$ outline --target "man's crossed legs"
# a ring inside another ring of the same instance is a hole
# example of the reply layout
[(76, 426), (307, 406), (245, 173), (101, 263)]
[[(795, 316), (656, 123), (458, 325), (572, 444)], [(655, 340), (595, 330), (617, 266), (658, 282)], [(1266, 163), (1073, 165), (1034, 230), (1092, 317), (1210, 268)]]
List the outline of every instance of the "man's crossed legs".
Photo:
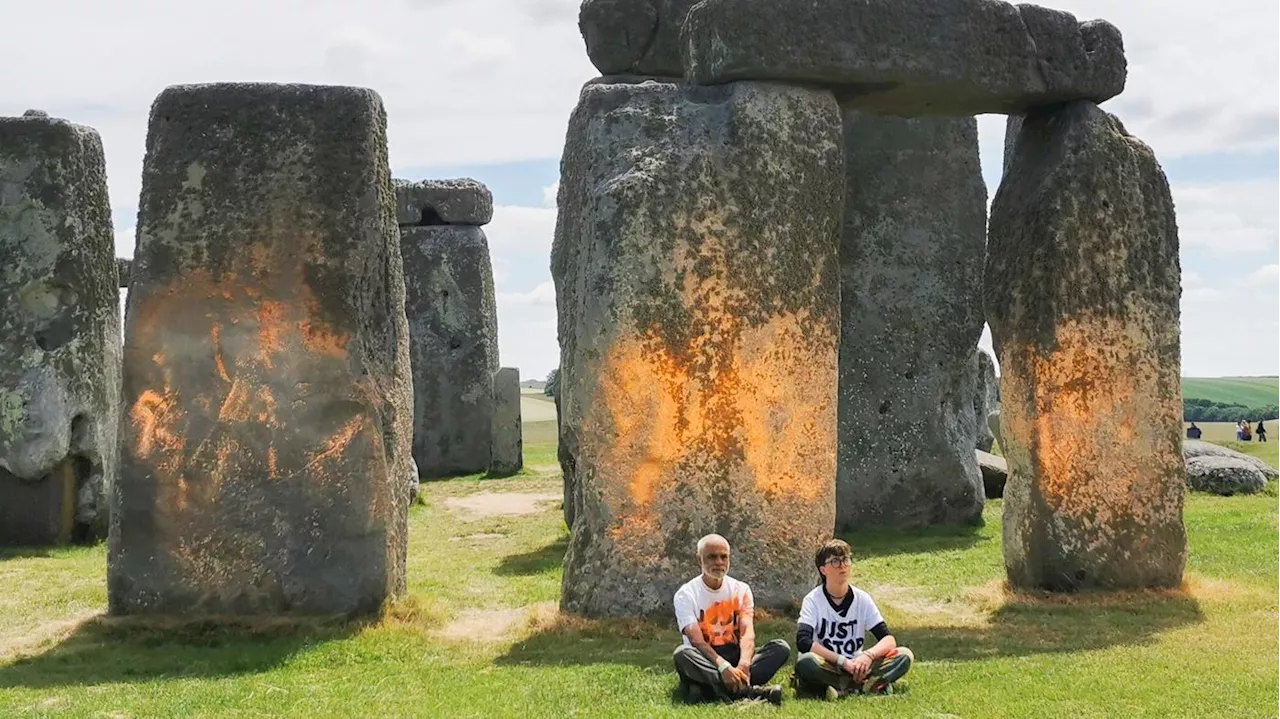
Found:
[[(781, 701), (780, 690), (775, 689), (771, 692), (763, 688), (787, 662), (791, 652), (789, 645), (785, 640), (775, 639), (758, 648), (753, 656), (750, 671), (750, 687), (745, 691), (736, 695), (730, 695), (715, 664), (693, 647), (685, 646), (678, 647), (673, 654), (673, 660), (680, 679), (680, 688), (687, 701), (693, 702), (753, 698), (762, 698), (777, 703)], [(737, 646), (730, 646), (723, 649), (717, 648), (723, 659), (736, 667), (740, 658)]]

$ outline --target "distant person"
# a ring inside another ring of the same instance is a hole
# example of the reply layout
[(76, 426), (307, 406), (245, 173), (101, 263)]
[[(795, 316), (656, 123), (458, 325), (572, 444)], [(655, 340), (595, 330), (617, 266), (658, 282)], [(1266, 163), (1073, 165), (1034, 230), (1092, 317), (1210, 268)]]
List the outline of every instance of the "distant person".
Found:
[[(845, 541), (834, 539), (825, 543), (815, 554), (815, 564), (820, 574), (821, 584), (804, 597), (797, 625), (797, 649), (802, 652), (796, 663), (793, 682), (798, 695), (834, 699), (855, 694), (892, 694), (892, 684), (908, 672), (915, 658), (908, 648), (898, 646), (871, 595), (850, 584), (851, 548)], [(874, 646), (866, 647), (867, 633), (875, 638)]]
[(1252, 442), (1252, 434), (1250, 422), (1246, 420), (1242, 420), (1241, 424), (1242, 430), (1242, 441), (1247, 442)]
[(688, 702), (764, 699), (780, 705), (783, 691), (779, 685), (765, 686), (790, 657), (790, 646), (782, 638), (771, 641), (756, 650), (755, 641), (753, 593), (747, 584), (728, 576), (730, 548), (727, 540), (718, 534), (704, 536), (697, 544), (697, 554), (703, 573), (681, 586), (674, 596), (674, 607), (679, 629), (683, 635), (683, 644), (674, 651), (673, 658), (680, 681), (680, 692)]
[(1266, 429), (1263, 421), (1261, 419), (1258, 424), (1256, 429), (1256, 433), (1258, 438), (1258, 443), (1267, 442)]
[(1236, 430), (1236, 437), (1237, 441), (1244, 441), (1244, 430), (1242, 421), (1238, 420)]
[(1186, 432), (1186, 437), (1190, 439), (1200, 439), (1202, 434), (1201, 429), (1197, 427), (1195, 423), (1192, 421), (1190, 426)]

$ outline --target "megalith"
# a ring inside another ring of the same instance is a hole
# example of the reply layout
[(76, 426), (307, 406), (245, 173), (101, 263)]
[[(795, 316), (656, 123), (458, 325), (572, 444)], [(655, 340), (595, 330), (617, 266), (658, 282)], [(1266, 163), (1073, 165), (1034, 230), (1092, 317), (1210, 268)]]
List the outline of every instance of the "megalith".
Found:
[(677, 78), (683, 75), (681, 52), (681, 29), (690, 7), (698, 0), (583, 0), (579, 12), (579, 26), (590, 62), (604, 75), (632, 74)]
[(1187, 471), (1180, 450), (1181, 422), (1178, 231), (1169, 185), (1152, 151), (1112, 116), (1088, 101), (1027, 112), (1013, 148), (1013, 157), (993, 203), (986, 275), (986, 307), (1001, 369), (1001, 449), (1010, 470), (1004, 493), (1003, 552), (1008, 577), (1013, 586), (1054, 590), (1172, 587), (1180, 583), (1186, 558), (1186, 537), (1182, 514)]
[(404, 588), (411, 396), (402, 268), (386, 142), (386, 115), (377, 93), (361, 88), (310, 85), (210, 84), (168, 87), (153, 102), (148, 129), (133, 272), (126, 308), (123, 386), (122, 468), (109, 539), (108, 598), (114, 614), (329, 614), (373, 611)]
[(985, 496), (974, 449), (976, 442), (974, 350), (982, 328), (981, 288), (985, 239), (986, 191), (980, 169), (975, 118), (899, 118), (844, 111), (845, 191), (841, 253), (841, 310), (839, 410), (839, 448), (836, 502), (838, 530), (974, 523), (980, 519)]
[(977, 348), (974, 352), (976, 383), (974, 395), (974, 403), (976, 438), (976, 449), (989, 454), (997, 440), (989, 422), (990, 415), (999, 410), (999, 381), (992, 356), (984, 348)]
[(473, 180), (396, 181), (398, 216), (405, 273), (406, 309), (409, 325), (413, 388), (413, 455), (423, 479), (485, 472), (490, 466), (494, 404), (493, 377), (499, 368), (495, 290), (488, 241), (481, 226), (492, 218), (492, 197), (487, 187)]
[(102, 143), (96, 130), (31, 110), (25, 116), (0, 118), (0, 304), (0, 484), (0, 545), (49, 545), (105, 536), (109, 511), (106, 500), (117, 475), (117, 431), (119, 407), (120, 316), (113, 234)]
[(832, 534), (834, 504), (837, 345), (839, 334), (838, 234), (844, 181), (839, 110), (829, 92), (753, 82), (709, 87), (605, 77), (587, 83), (571, 116), (562, 160), (558, 220), (551, 258), (561, 331), (561, 436), (573, 437), (573, 526), (565, 563), (561, 606), (565, 611), (594, 616), (622, 616), (669, 611), (675, 589), (698, 571), (694, 553), (697, 538), (714, 531), (726, 536), (735, 549), (734, 575), (751, 583), (760, 606), (785, 606), (813, 586), (813, 550)]
[(517, 368), (503, 367), (493, 377), (493, 394), (494, 400), (492, 438), (492, 456), (487, 473), (492, 476), (509, 476), (517, 473), (523, 468), (521, 398), (519, 372)]
[(132, 271), (132, 258), (116, 258), (117, 271), (119, 278), (118, 284), (121, 289), (129, 287), (129, 281)]
[(1027, 108), (1079, 99), (1102, 102), (1122, 92), (1128, 74), (1121, 33), (1113, 24), (1099, 20), (1080, 22), (1070, 13), (1029, 4), (1016, 5), (998, 0), (809, 0), (803, 4), (786, 0), (700, 0), (689, 9), (682, 28), (681, 43), (683, 75), (692, 83), (715, 84), (745, 79), (787, 82), (831, 89), (845, 107), (900, 116), (936, 115), (951, 116), (1019, 112)]

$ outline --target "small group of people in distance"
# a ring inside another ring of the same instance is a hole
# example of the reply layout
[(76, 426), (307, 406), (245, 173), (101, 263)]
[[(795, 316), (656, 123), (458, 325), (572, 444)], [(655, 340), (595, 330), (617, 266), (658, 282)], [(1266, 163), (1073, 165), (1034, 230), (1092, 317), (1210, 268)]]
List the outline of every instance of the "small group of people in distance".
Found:
[[(1256, 430), (1251, 427), (1252, 422), (1245, 420), (1239, 420), (1236, 424), (1236, 441), (1248, 442), (1253, 441), (1254, 435), (1256, 434), (1258, 442), (1267, 442), (1267, 437), (1265, 423), (1261, 420), (1257, 423)], [(1202, 435), (1202, 430), (1192, 421), (1186, 431), (1186, 437), (1189, 439), (1200, 439)]]
[[(675, 616), (684, 641), (673, 653), (681, 697), (688, 703), (760, 700), (781, 704), (782, 686), (768, 684), (789, 659), (792, 651), (786, 639), (774, 639), (757, 647), (754, 620), (754, 600), (750, 586), (728, 575), (731, 551), (727, 539), (713, 533), (699, 540), (696, 551), (703, 572), (679, 588), (674, 597)], [(797, 622), (795, 642), (799, 651), (791, 683), (797, 697), (833, 700), (852, 695), (892, 693), (893, 683), (906, 674), (915, 659), (909, 649), (898, 645), (870, 594), (850, 584), (852, 552), (848, 543), (834, 538), (818, 548), (814, 560), (821, 582), (804, 597)], [(866, 643), (868, 634), (876, 640), (869, 648)]]

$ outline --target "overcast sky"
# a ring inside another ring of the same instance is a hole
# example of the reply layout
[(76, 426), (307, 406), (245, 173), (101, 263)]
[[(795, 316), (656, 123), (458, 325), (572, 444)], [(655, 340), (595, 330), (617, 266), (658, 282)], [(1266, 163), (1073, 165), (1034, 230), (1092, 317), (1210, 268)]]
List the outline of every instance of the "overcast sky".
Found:
[[(547, 259), (555, 220), (554, 191), (566, 124), (582, 83), (595, 76), (576, 26), (578, 0), (221, 0), (210, 2), (159, 0), (41, 0), (5, 12), (8, 30), (0, 50), (0, 115), (15, 115), (33, 107), (97, 128), (104, 140), (118, 254), (132, 256), (147, 116), (152, 99), (168, 84), (226, 81), (294, 82), (361, 85), (378, 91), (388, 110), (392, 175), (409, 179), (471, 175), (491, 186), (496, 206), (489, 234), (498, 289), (501, 362), (521, 369), (522, 378), (543, 378), (557, 363), (554, 299)], [(1180, 228), (1183, 276), (1183, 375), (1276, 375), (1280, 358), (1278, 235), (1278, 8), (1275, 0), (1058, 0), (1044, 5), (1074, 12), (1080, 19), (1103, 17), (1123, 32), (1129, 65), (1127, 91), (1104, 105), (1154, 149), (1172, 183)], [(1000, 177), (1004, 118), (984, 115), (979, 118), (984, 176), (992, 196)]]

